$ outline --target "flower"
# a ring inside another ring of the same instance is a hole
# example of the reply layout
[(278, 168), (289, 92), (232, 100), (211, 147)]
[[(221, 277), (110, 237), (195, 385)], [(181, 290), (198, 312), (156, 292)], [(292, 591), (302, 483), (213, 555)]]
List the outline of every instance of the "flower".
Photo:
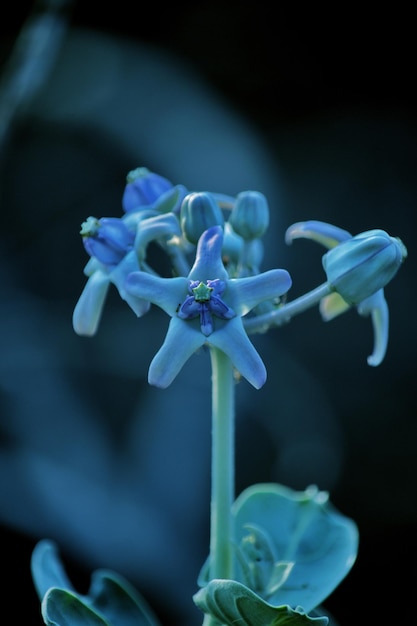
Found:
[(223, 228), (218, 224), (204, 231), (198, 242), (195, 261), (187, 277), (163, 278), (142, 272), (133, 272), (127, 277), (125, 288), (130, 294), (140, 299), (147, 300), (163, 309), (171, 318), (165, 341), (151, 362), (148, 378), (150, 384), (163, 388), (169, 386), (191, 355), (204, 345), (222, 350), (230, 359), (236, 369), (256, 388), (260, 388), (266, 381), (266, 370), (262, 360), (244, 330), (242, 317), (263, 301), (280, 296), (288, 291), (291, 285), (291, 278), (286, 270), (275, 269), (250, 277), (230, 279), (222, 261)]
[(311, 239), (320, 243), (330, 250), (323, 257), (322, 261), (329, 285), (334, 291), (321, 300), (320, 309), (323, 319), (327, 321), (344, 312), (352, 306), (356, 306), (358, 313), (363, 316), (371, 315), (374, 331), (374, 350), (367, 360), (369, 365), (376, 366), (382, 362), (387, 349), (389, 329), (389, 316), (388, 307), (384, 294), (384, 288), (395, 275), (407, 255), (406, 247), (399, 238), (390, 236), (385, 231), (378, 229), (368, 230), (353, 237), (349, 232), (327, 223), (318, 221), (297, 222), (287, 229), (285, 237), (287, 244), (300, 237)]
[(91, 257), (84, 270), (88, 280), (74, 309), (73, 316), (73, 328), (78, 335), (91, 336), (96, 333), (110, 284), (114, 284), (118, 290), (121, 298), (125, 300), (138, 317), (144, 315), (150, 308), (149, 300), (139, 299), (125, 290), (125, 280), (131, 272), (142, 270), (145, 262), (147, 245), (154, 240), (160, 240), (180, 234), (179, 220), (172, 212), (148, 217), (144, 215), (133, 222), (130, 215), (126, 218), (104, 218), (98, 219), (90, 217), (83, 223), (80, 231), (83, 238), (84, 247)]
[(104, 218), (98, 219), (91, 216), (81, 225), (81, 234), (84, 247), (90, 256), (96, 258), (106, 265), (117, 265), (123, 258), (126, 254), (128, 250), (133, 248), (135, 233), (130, 230), (121, 218)]

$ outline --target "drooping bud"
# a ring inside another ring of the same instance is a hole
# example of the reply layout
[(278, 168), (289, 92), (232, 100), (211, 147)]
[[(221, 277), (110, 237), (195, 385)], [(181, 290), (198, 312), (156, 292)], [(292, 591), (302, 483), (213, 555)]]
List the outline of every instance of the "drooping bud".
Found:
[(180, 211), (180, 221), (181, 227), (186, 238), (191, 243), (196, 244), (203, 232), (213, 226), (223, 226), (224, 222), (224, 217), (222, 211), (211, 194), (204, 192), (187, 194), (182, 203)]
[(130, 231), (120, 218), (104, 218), (98, 219), (91, 216), (82, 224), (80, 232), (84, 246), (89, 255), (97, 259), (106, 265), (116, 265), (122, 260), (128, 251), (132, 248), (135, 236), (134, 232)]
[(122, 204), (123, 208), (126, 213), (151, 205), (165, 193), (173, 188), (173, 184), (167, 179), (157, 174), (152, 172), (145, 167), (138, 167), (127, 174), (125, 187), (122, 199)]
[(387, 285), (397, 272), (407, 254), (406, 248), (399, 238), (389, 236), (384, 230), (374, 229), (359, 234), (329, 250), (323, 257), (322, 261), (329, 283), (336, 290), (349, 305), (356, 305)]
[(269, 225), (269, 208), (266, 198), (262, 193), (255, 191), (244, 191), (237, 195), (236, 203), (230, 215), (229, 221), (235, 232), (247, 241), (261, 237), (266, 231)]

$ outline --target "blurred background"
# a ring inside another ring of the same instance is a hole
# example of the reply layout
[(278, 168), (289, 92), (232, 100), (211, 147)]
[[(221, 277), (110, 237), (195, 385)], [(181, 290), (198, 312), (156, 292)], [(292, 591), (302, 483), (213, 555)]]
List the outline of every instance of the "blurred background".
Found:
[(365, 363), (373, 342), (371, 322), (352, 311), (324, 324), (314, 309), (285, 326), (253, 339), (268, 368), (268, 382), (257, 392), (243, 380), (237, 388), (236, 492), (255, 482), (277, 482), (302, 490), (312, 483), (329, 492), (335, 506), (359, 525), (360, 551), (352, 571), (324, 604), (342, 626), (359, 626), (389, 619), (394, 605), (398, 623), (411, 623), (415, 612), (411, 599), (416, 586), (417, 532), (417, 433), (414, 233), (417, 195), (417, 149), (414, 22), (404, 7), (365, 14), (362, 8), (292, 7), (288, 3), (178, 2), (162, 9), (159, 3), (143, 6), (123, 0), (106, 6), (90, 0), (46, 0), (3, 7), (0, 22), (0, 200), (3, 227), (0, 232), (0, 541), (6, 573), (2, 600), (18, 602), (22, 623), (43, 624), (28, 565), (34, 544), (43, 537), (56, 539), (69, 572), (81, 592), (88, 589), (91, 570), (108, 566), (125, 575), (150, 602), (164, 626), (193, 626), (203, 621), (192, 601), (197, 575), (208, 551), (210, 478), (210, 370), (206, 355), (194, 355), (170, 389), (163, 391), (147, 387), (147, 366), (164, 339), (168, 318), (156, 309), (139, 321), (112, 289), (97, 336), (81, 339), (72, 331), (71, 314), (86, 280), (82, 272), (87, 259), (78, 231), (86, 216), (120, 216), (126, 173), (142, 165), (187, 188), (230, 193), (256, 188), (267, 196), (272, 213), (263, 268), (284, 267), (292, 274), (291, 299), (323, 282), (320, 246), (301, 239), (286, 247), (284, 233), (291, 223), (307, 219), (326, 220), (354, 233), (377, 227), (403, 239), (410, 256), (385, 292), (390, 309), (390, 340), (385, 361), (375, 369)]

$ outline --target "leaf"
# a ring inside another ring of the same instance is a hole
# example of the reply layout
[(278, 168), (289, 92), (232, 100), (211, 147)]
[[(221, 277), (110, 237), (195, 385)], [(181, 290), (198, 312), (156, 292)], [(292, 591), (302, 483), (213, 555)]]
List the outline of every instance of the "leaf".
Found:
[(63, 567), (59, 557), (56, 544), (52, 540), (43, 539), (37, 543), (33, 550), (31, 560), (31, 570), (33, 582), (39, 598), (41, 602), (50, 587), (57, 587), (68, 590), (75, 591)]
[[(307, 613), (320, 604), (337, 586), (350, 570), (356, 558), (358, 547), (358, 532), (355, 522), (339, 513), (329, 502), (327, 493), (321, 492), (313, 486), (302, 492), (297, 492), (277, 484), (261, 484), (250, 487), (242, 492), (233, 505), (237, 546), (244, 539), (247, 525), (260, 527), (268, 536), (273, 545), (277, 560), (294, 564), (288, 576), (267, 599), (274, 605), (302, 606)], [(237, 563), (236, 579), (240, 580), (240, 571)]]
[(43, 599), (42, 606), (42, 616), (47, 626), (110, 626), (107, 622), (90, 608), (75, 594), (63, 589), (55, 588), (50, 588)]
[(116, 626), (158, 626), (158, 621), (148, 605), (142, 597), (131, 584), (118, 574), (109, 570), (97, 570), (93, 573), (92, 582), (89, 592), (88, 598), (93, 608), (104, 615), (109, 624)]
[(301, 607), (293, 609), (288, 606), (273, 606), (265, 601), (245, 586), (235, 581), (214, 579), (206, 586), (198, 591), (193, 597), (195, 603), (203, 612), (212, 616), (222, 625), (233, 626), (276, 626), (311, 626), (312, 622), (316, 626), (328, 626), (328, 617), (309, 617)]
[(74, 589), (65, 572), (58, 554), (57, 548), (54, 542), (47, 540), (42, 540), (35, 546), (31, 562), (32, 574), (37, 591), (42, 603), (42, 614), (45, 624), (52, 626), (159, 626), (159, 622), (146, 602), (133, 586), (120, 575), (110, 570), (97, 570), (93, 573), (90, 588), (87, 595), (78, 594)]

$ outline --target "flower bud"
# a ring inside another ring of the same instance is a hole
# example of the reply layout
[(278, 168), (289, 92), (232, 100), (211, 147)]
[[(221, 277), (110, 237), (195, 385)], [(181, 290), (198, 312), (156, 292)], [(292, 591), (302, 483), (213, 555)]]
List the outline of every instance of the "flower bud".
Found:
[(82, 237), (84, 247), (90, 256), (95, 258), (106, 265), (116, 265), (121, 261), (133, 245), (135, 234), (127, 228), (123, 221), (119, 218), (104, 218), (98, 219), (90, 216), (82, 225), (80, 233)]
[(143, 166), (129, 172), (126, 178), (126, 183), (122, 200), (122, 204), (124, 211), (128, 213), (137, 209), (143, 206), (147, 206), (151, 205), (165, 193), (173, 188), (173, 184), (165, 178), (157, 174), (150, 171)]
[(356, 305), (384, 287), (394, 276), (407, 255), (407, 250), (399, 238), (389, 236), (385, 231), (376, 229), (361, 233), (329, 250), (323, 257), (322, 261), (329, 283), (336, 290), (349, 305)]
[(211, 194), (205, 192), (189, 193), (183, 200), (180, 211), (180, 222), (182, 230), (187, 240), (196, 245), (203, 232), (213, 226), (224, 226), (224, 220), (223, 213)]
[(238, 194), (235, 205), (230, 216), (229, 221), (235, 232), (247, 241), (261, 237), (266, 231), (269, 225), (269, 208), (266, 198), (262, 193), (255, 191), (246, 191)]

